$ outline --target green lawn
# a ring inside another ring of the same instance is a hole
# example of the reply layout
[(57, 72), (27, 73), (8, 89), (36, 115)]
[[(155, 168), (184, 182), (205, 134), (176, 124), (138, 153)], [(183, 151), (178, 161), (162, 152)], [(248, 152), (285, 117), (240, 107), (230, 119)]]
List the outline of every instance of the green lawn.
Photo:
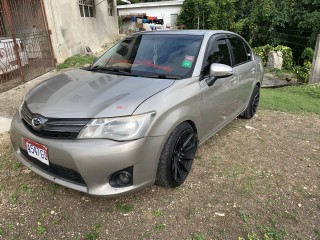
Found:
[(266, 89), (266, 88), (261, 89), (260, 106), (261, 108), (285, 112), (296, 113), (300, 114), (311, 113), (315, 114), (320, 115), (320, 85), (318, 84), (316, 85), (290, 86), (286, 87), (272, 89), (270, 88)]

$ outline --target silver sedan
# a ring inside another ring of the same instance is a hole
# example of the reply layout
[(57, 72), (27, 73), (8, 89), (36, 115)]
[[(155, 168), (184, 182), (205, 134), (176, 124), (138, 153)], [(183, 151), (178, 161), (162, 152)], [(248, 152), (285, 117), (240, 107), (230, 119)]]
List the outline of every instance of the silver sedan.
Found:
[(36, 173), (52, 181), (67, 187), (94, 195), (114, 196), (139, 190), (155, 183), (164, 187), (176, 187), (183, 183), (190, 172), (198, 146), (204, 142), (236, 117), (252, 118), (257, 110), (263, 74), (263, 66), (260, 58), (254, 55), (248, 43), (240, 36), (234, 33), (225, 31), (184, 30), (182, 31), (158, 31), (138, 33), (128, 36), (116, 44), (94, 62), (91, 66), (62, 73), (36, 86), (25, 98), (11, 125), (11, 137), (17, 159)]

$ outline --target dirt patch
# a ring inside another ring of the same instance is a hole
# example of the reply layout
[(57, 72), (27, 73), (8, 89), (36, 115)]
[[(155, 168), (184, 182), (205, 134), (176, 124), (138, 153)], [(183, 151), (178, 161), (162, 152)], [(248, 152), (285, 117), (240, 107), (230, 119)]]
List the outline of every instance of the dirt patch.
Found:
[(136, 194), (115, 199), (97, 198), (56, 185), (31, 172), (14, 159), (8, 134), (0, 134), (0, 239), (199, 239), (236, 239), (240, 237), (254, 239), (320, 239), (320, 119), (316, 116), (300, 116), (284, 113), (268, 111), (259, 111), (258, 115), (249, 121), (238, 119), (234, 121), (205, 144), (200, 147), (192, 170), (185, 184), (176, 189), (165, 189), (155, 186), (146, 189)]

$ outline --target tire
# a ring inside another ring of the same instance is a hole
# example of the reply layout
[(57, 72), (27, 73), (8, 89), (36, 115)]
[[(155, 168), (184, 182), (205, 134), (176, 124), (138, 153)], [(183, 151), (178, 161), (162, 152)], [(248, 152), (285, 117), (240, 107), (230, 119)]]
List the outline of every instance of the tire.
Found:
[(156, 178), (155, 184), (164, 187), (172, 188), (176, 187), (180, 185), (184, 182), (188, 175), (191, 169), (193, 161), (198, 145), (197, 134), (189, 123), (185, 122), (181, 124), (171, 133), (164, 146), (159, 160)]
[(255, 115), (259, 104), (260, 92), (260, 87), (257, 85), (256, 85), (253, 91), (248, 105), (244, 112), (238, 117), (240, 117), (246, 119), (250, 119)]

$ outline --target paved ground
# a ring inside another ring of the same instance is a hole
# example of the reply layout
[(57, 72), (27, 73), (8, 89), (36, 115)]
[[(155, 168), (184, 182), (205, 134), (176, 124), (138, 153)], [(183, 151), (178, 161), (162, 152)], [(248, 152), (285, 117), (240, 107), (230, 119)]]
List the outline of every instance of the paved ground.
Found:
[[(18, 109), (23, 99), (23, 98), (30, 89), (39, 83), (60, 73), (54, 70), (30, 81), (22, 85), (16, 87), (0, 94), (0, 133), (4, 132), (9, 131), (12, 117), (13, 117), (15, 113)], [(266, 72), (264, 79), (262, 87), (277, 87), (287, 85), (289, 84), (286, 81), (275, 79), (272, 74)]]

